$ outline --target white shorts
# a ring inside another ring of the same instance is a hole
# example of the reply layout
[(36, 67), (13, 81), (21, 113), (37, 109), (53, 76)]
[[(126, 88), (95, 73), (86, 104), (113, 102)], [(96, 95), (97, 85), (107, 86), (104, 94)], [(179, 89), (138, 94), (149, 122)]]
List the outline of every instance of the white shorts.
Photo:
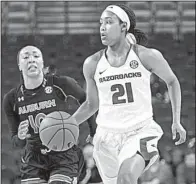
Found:
[(163, 134), (161, 127), (151, 118), (145, 121), (145, 126), (136, 130), (127, 132), (118, 132), (118, 130), (102, 128), (98, 125), (96, 133), (93, 140), (94, 148), (93, 156), (95, 160), (99, 172), (104, 184), (116, 184), (118, 175), (119, 169), (123, 161), (134, 156), (138, 152), (143, 156), (146, 161), (149, 161), (149, 163), (144, 170), (144, 171), (148, 169), (159, 157), (157, 146), (159, 140)]

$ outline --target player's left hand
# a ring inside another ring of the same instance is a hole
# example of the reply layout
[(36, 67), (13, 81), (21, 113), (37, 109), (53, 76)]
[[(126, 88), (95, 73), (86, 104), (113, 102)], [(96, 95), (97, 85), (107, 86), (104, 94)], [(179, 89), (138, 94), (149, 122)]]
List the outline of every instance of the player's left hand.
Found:
[(184, 143), (186, 140), (186, 131), (180, 123), (173, 123), (172, 126), (172, 130), (173, 140), (177, 139), (176, 138), (177, 133), (179, 133), (180, 138), (179, 139), (179, 140), (175, 142), (175, 145), (178, 145)]

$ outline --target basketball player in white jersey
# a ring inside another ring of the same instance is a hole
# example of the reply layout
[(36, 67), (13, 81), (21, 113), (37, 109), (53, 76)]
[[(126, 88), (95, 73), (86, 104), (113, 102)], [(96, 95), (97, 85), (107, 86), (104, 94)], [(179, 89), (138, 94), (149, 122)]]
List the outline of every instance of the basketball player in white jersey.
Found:
[(100, 18), (100, 32), (102, 44), (107, 46), (107, 48), (96, 53), (85, 60), (83, 70), (87, 86), (87, 99), (77, 111), (73, 115), (79, 124), (83, 122), (98, 110), (97, 123), (97, 130), (93, 140), (94, 148), (94, 157), (104, 184), (137, 184), (138, 179), (144, 171), (155, 162), (158, 156), (157, 144), (163, 133), (161, 128), (158, 124), (154, 122), (153, 117), (151, 101), (150, 78), (151, 73), (154, 73), (166, 82), (170, 96), (173, 116), (172, 131), (174, 140), (177, 132), (181, 137), (176, 141), (176, 145), (182, 144), (186, 139), (186, 132), (180, 122), (181, 100), (181, 90), (178, 80), (172, 71), (167, 62), (158, 50), (144, 47), (140, 45), (140, 41), (144, 38), (144, 33), (135, 29), (136, 23), (136, 19), (133, 11), (123, 5), (111, 5), (104, 10)]

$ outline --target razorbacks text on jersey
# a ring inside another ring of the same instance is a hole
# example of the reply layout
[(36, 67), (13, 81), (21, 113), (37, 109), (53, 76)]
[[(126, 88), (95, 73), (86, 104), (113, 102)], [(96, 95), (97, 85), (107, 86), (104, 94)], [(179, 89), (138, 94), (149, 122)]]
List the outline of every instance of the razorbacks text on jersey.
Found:
[(152, 117), (151, 91), (150, 86), (150, 77), (151, 73), (143, 66), (140, 60), (132, 48), (131, 48), (127, 57), (125, 64), (119, 67), (115, 67), (111, 66), (107, 60), (104, 51), (98, 62), (94, 77), (97, 86), (99, 97), (99, 112), (97, 118), (97, 124), (107, 128), (120, 128), (124, 129), (133, 127), (139, 123)]

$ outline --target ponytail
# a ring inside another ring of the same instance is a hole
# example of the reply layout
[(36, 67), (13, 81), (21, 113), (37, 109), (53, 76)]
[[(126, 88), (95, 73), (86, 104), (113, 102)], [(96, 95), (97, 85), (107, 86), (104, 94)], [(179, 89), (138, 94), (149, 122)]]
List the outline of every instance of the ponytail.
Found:
[(44, 75), (56, 75), (57, 74), (57, 70), (56, 65), (52, 64), (50, 65), (49, 66), (44, 68), (43, 71)]
[(146, 46), (148, 41), (147, 37), (144, 32), (140, 30), (135, 28), (136, 26), (136, 17), (134, 12), (131, 8), (126, 6), (127, 5), (121, 4), (120, 5), (116, 5), (118, 6), (124, 10), (128, 16), (130, 21), (130, 27), (128, 31), (126, 32), (133, 34), (135, 37), (137, 43), (145, 46), (145, 44)]
[(135, 36), (136, 40), (137, 43), (145, 46), (146, 44), (147, 46), (148, 40), (148, 39), (145, 33), (139, 29), (136, 29), (134, 28), (131, 33)]

